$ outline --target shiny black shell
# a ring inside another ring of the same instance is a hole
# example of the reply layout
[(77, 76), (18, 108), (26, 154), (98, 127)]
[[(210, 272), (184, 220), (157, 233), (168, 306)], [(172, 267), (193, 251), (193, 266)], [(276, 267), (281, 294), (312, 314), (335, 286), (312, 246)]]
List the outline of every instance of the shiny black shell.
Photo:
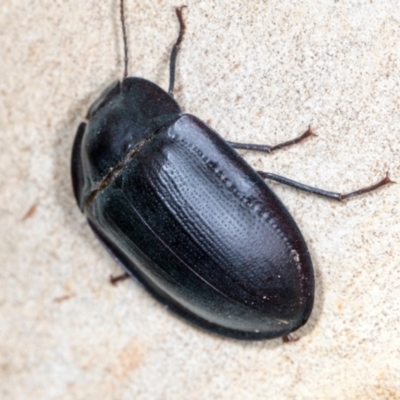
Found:
[(268, 339), (286, 335), (303, 325), (311, 313), (314, 295), (314, 276), (309, 251), (298, 227), (285, 207), (263, 180), (229, 144), (202, 121), (191, 115), (183, 114), (174, 98), (156, 85), (144, 79), (131, 77), (111, 85), (89, 109), (87, 122), (80, 125), (73, 145), (72, 162), (72, 177), (75, 196), (91, 227), (102, 242), (130, 274), (135, 277), (160, 301), (189, 322), (216, 333), (240, 339)]

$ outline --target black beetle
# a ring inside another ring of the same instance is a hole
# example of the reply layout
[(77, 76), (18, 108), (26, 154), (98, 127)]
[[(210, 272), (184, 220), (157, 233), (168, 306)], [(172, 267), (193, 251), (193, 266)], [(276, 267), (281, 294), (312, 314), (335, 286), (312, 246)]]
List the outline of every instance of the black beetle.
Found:
[(370, 191), (390, 182), (388, 176), (377, 184), (346, 195), (329, 192), (303, 185), (273, 174), (254, 171), (233, 148), (243, 148), (269, 152), (298, 142), (313, 134), (310, 129), (298, 138), (274, 147), (227, 142), (198, 118), (183, 113), (173, 96), (176, 57), (186, 28), (182, 18), (182, 7), (175, 9), (181, 29), (170, 58), (170, 84), (168, 93), (153, 83), (141, 78), (127, 77), (128, 60), (122, 0), (121, 15), (125, 52), (125, 71), (122, 83), (118, 81), (107, 88), (88, 110), (87, 121), (79, 126), (72, 150), (72, 178), (75, 197), (94, 232), (130, 275), (135, 277), (160, 301), (188, 321), (213, 332), (239, 339), (269, 339), (286, 335), (304, 325), (311, 313), (314, 297), (314, 278), (311, 258), (302, 234), (286, 208), (262, 179), (269, 178), (300, 189), (339, 200)]

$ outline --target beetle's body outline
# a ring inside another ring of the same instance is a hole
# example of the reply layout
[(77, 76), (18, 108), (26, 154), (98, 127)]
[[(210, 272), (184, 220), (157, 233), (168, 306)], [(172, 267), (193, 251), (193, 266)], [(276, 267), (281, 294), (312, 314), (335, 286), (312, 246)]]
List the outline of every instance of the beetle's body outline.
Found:
[[(287, 335), (304, 324), (311, 313), (314, 297), (314, 277), (311, 259), (303, 236), (286, 208), (262, 179), (268, 178), (328, 197), (340, 199), (369, 191), (388, 183), (388, 176), (378, 184), (338, 198), (327, 192), (305, 186), (271, 174), (255, 172), (234, 149), (244, 145), (226, 141), (198, 118), (182, 112), (172, 95), (173, 91), (176, 59), (185, 28), (181, 13), (183, 7), (176, 9), (181, 31), (171, 53), (169, 93), (143, 78), (127, 78), (126, 38), (123, 17), (123, 1), (121, 1), (121, 16), (124, 31), (125, 63), (124, 79), (109, 86), (88, 110), (88, 124), (83, 123), (79, 126), (73, 147), (71, 168), (75, 197), (82, 211), (86, 213), (90, 226), (106, 247), (131, 275), (135, 276), (155, 297), (185, 319), (215, 333), (240, 339), (269, 339)], [(310, 129), (299, 138), (274, 147), (249, 145), (256, 149), (269, 152), (304, 139), (312, 134)]]

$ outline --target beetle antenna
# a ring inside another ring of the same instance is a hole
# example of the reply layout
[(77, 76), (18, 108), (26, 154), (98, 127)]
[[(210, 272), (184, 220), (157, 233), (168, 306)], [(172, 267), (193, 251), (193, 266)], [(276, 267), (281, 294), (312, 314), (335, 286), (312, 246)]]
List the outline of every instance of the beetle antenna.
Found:
[(176, 60), (180, 47), (186, 27), (182, 15), (182, 9), (188, 6), (183, 6), (176, 8), (176, 15), (177, 15), (180, 27), (179, 34), (177, 40), (172, 49), (170, 59), (170, 79), (168, 93), (173, 96), (174, 85), (175, 81), (175, 76)]
[(127, 39), (125, 23), (124, 10), (124, 0), (120, 0), (120, 15), (122, 28), (122, 32), (124, 45), (124, 72), (123, 79), (127, 78), (128, 72), (128, 50)]

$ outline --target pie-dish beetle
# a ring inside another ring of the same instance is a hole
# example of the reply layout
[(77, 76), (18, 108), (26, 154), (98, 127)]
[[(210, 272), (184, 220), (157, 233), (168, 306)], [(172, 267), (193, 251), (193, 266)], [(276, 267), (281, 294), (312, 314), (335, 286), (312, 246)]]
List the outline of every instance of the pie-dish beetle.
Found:
[(314, 298), (314, 273), (308, 248), (298, 227), (285, 207), (263, 180), (270, 179), (303, 190), (337, 200), (341, 200), (368, 192), (391, 182), (388, 176), (375, 185), (344, 195), (313, 188), (270, 173), (257, 172), (236, 152), (235, 148), (269, 152), (297, 143), (312, 135), (310, 128), (298, 138), (273, 147), (269, 146), (228, 142), (198, 118), (183, 112), (173, 96), (176, 59), (185, 30), (181, 7), (176, 9), (180, 30), (170, 58), (170, 81), (168, 93), (152, 82), (127, 75), (128, 62), (123, 0), (120, 2), (125, 54), (125, 70), (122, 82), (118, 81), (109, 86), (88, 110), (87, 121), (79, 126), (73, 146), (71, 171), (74, 193), (80, 209), (85, 213), (91, 228), (129, 275), (136, 278), (162, 303), (188, 321), (212, 332), (239, 339), (251, 340), (276, 338), (287, 335), (305, 324), (312, 310)]

